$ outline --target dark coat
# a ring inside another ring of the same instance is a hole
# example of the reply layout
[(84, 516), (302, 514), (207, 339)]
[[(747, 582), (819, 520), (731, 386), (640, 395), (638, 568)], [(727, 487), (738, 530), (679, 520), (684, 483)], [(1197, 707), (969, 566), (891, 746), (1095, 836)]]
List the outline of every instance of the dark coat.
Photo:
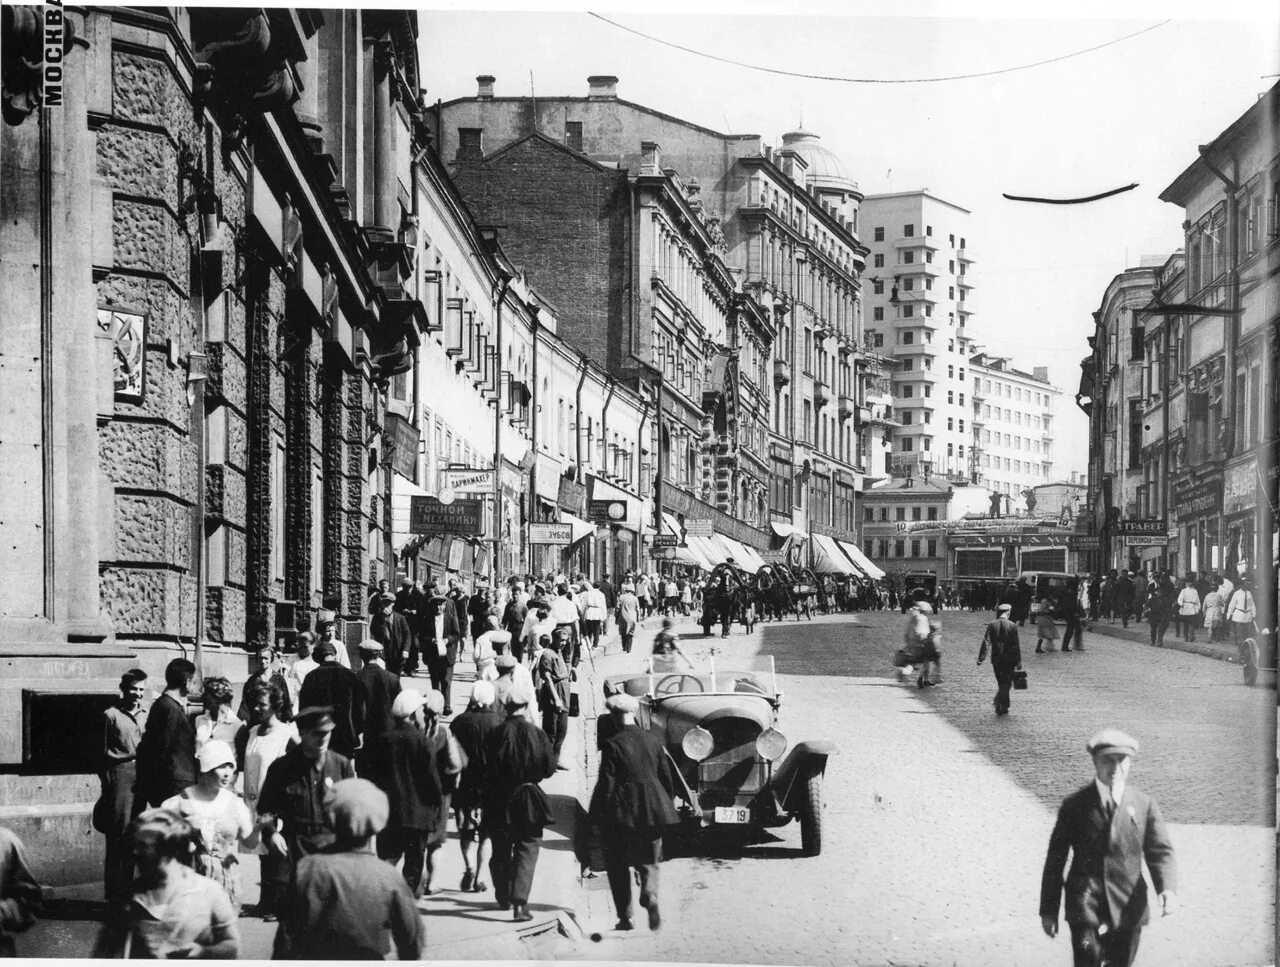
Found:
[(291, 744), (283, 755), (268, 766), (256, 807), (258, 815), (269, 814), (282, 820), (284, 837), (288, 840), (294, 863), (302, 856), (318, 852), (331, 846), (336, 838), (325, 817), (323, 807), (324, 796), (331, 786), (342, 779), (355, 778), (355, 769), (348, 758), (332, 751), (327, 753), (323, 764), (319, 770), (302, 753), (300, 745)]
[(435, 832), (448, 817), (444, 777), (448, 764), (440, 762), (443, 743), (433, 744), (427, 735), (410, 720), (396, 722), (395, 727), (375, 740), (371, 753), (375, 765), (374, 780), (387, 794), (390, 806), (388, 827)]
[(556, 773), (556, 758), (552, 742), (541, 728), (520, 715), (508, 717), (491, 735), (486, 751), (486, 799), (484, 804), (483, 823), (488, 830), (509, 830), (521, 834), (533, 833), (554, 822), (546, 797), (538, 784)]
[(459, 779), (458, 789), (454, 799), (455, 808), (470, 809), (480, 805), (485, 797), (487, 769), (487, 749), (494, 733), (503, 723), (505, 714), (494, 705), (483, 709), (468, 709), (452, 721), (450, 729), (466, 757), (466, 763)]
[(388, 615), (376, 614), (370, 622), (370, 636), (383, 645), (385, 655), (390, 666), (397, 667), (410, 650), (412, 633), (408, 619), (403, 614), (393, 611)]
[(985, 631), (978, 657), (979, 662), (985, 659), (989, 648), (991, 653), (991, 660), (993, 667), (1016, 667), (1022, 663), (1018, 631), (1017, 627), (1011, 620), (1002, 618), (989, 623)]
[(135, 787), (135, 803), (158, 806), (165, 800), (180, 793), (195, 782), (197, 775), (195, 759), (196, 740), (194, 727), (183, 705), (167, 694), (162, 694), (153, 704), (149, 712), (142, 738), (137, 751), (137, 777)]
[(309, 672), (304, 680), (299, 693), (299, 706), (303, 709), (314, 706), (332, 706), (335, 727), (330, 744), (332, 750), (348, 758), (354, 754), (358, 738), (366, 729), (366, 698), (364, 686), (354, 672), (333, 662), (327, 662)]
[(528, 612), (528, 605), (512, 599), (506, 606), (502, 621), (503, 629), (512, 634), (514, 638), (518, 638), (523, 628)]
[(592, 820), (605, 829), (619, 829), (659, 836), (666, 827), (678, 824), (679, 818), (672, 801), (682, 788), (671, 761), (661, 741), (634, 724), (623, 727), (606, 740), (602, 748), (598, 777), (589, 810)]
[(1149, 919), (1147, 891), (1142, 875), (1142, 863), (1145, 858), (1156, 892), (1177, 891), (1177, 875), (1172, 844), (1159, 808), (1149, 796), (1127, 784), (1110, 824), (1094, 781), (1063, 800), (1050, 840), (1042, 877), (1040, 916), (1057, 918), (1064, 887), (1063, 874), (1069, 851), (1073, 858), (1065, 882), (1065, 918), (1068, 924), (1108, 925), (1111, 929), (1144, 925)]
[(446, 661), (450, 664), (456, 662), (459, 644), (462, 634), (461, 625), (457, 608), (452, 599), (442, 595), (438, 595), (429, 599), (425, 608), (423, 639), (428, 645), (423, 656), (424, 660), (429, 662), (437, 660), (435, 632), (435, 618), (438, 613), (443, 615), (443, 633), (446, 640)]
[[(284, 722), (292, 721), (294, 711), (285, 676), (277, 671), (270, 674), (269, 682), (278, 688), (282, 696), (282, 704), (277, 717)], [(237, 713), (238, 717), (247, 722), (249, 718), (247, 700), (249, 689), (257, 682), (264, 680), (266, 673), (262, 671), (258, 671), (249, 676), (242, 689), (242, 699)]]
[(375, 736), (379, 736), (391, 731), (395, 724), (391, 711), (392, 704), (401, 691), (400, 679), (385, 668), (371, 663), (366, 663), (356, 675), (365, 690), (366, 706), (365, 723), (366, 745)]
[(447, 594), (447, 596), (454, 606), (459, 629), (459, 636), (463, 635), (463, 631), (467, 626), (467, 612), (469, 601), (468, 596), (460, 590), (455, 589)]

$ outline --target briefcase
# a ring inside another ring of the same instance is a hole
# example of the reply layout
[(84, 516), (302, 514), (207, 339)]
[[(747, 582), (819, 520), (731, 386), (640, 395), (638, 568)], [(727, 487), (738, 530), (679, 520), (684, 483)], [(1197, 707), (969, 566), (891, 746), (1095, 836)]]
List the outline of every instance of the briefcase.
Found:
[(569, 717), (578, 717), (580, 713), (579, 695), (577, 691), (572, 691), (569, 697)]
[(1015, 670), (1013, 673), (1013, 686), (1014, 690), (1026, 690), (1028, 686), (1027, 673), (1025, 670)]

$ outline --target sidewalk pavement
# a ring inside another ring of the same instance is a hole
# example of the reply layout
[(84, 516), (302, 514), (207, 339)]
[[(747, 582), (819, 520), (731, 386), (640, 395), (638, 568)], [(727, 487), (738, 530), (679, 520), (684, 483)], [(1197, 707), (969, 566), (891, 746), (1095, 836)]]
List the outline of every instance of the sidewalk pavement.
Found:
[[(1237, 647), (1231, 642), (1208, 642), (1203, 639), (1209, 633), (1203, 628), (1197, 628), (1197, 642), (1188, 642), (1177, 638), (1171, 623), (1161, 648), (1185, 652), (1232, 663), (1240, 663)], [(1150, 643), (1150, 625), (1132, 619), (1127, 629), (1118, 620), (1114, 624), (1100, 619), (1086, 633), (1086, 651), (1090, 634), (1100, 634), (1141, 643)]]

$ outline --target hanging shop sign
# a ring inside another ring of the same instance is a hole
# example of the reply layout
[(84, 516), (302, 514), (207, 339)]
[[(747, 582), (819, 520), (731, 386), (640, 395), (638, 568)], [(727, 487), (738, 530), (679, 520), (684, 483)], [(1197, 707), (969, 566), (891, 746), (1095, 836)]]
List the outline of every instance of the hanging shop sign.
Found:
[(588, 502), (588, 520), (597, 523), (620, 523), (626, 520), (629, 512), (628, 501), (617, 499), (593, 499)]
[(420, 432), (418, 427), (397, 414), (389, 413), (387, 417), (387, 441), (390, 461), (394, 471), (410, 481), (416, 478), (417, 460), (420, 447)]
[(1167, 530), (1167, 524), (1164, 518), (1152, 518), (1139, 520), (1129, 519), (1122, 520), (1116, 525), (1115, 533), (1126, 536), (1156, 536), (1160, 538), (1160, 543), (1164, 543)]
[(710, 537), (713, 533), (712, 519), (706, 518), (697, 518), (685, 517), (683, 524), (686, 536)]
[(587, 490), (584, 485), (562, 476), (559, 480), (558, 495), (558, 504), (560, 508), (580, 517), (586, 517)]
[(479, 500), (456, 500), (449, 504), (442, 503), (434, 497), (413, 495), (410, 499), (410, 533), (422, 535), (481, 535), (484, 531), (484, 503)]
[(536, 524), (529, 524), (529, 535), (530, 543), (542, 545), (556, 545), (567, 546), (572, 543), (572, 527), (568, 524)]
[(1132, 547), (1165, 547), (1168, 543), (1168, 538), (1164, 533), (1156, 535), (1127, 535), (1125, 538), (1125, 544)]
[(492, 493), (494, 485), (494, 471), (490, 469), (456, 468), (444, 470), (444, 486), (457, 493)]
[(1223, 482), (1221, 478), (1215, 478), (1188, 488), (1177, 495), (1177, 520), (1181, 523), (1191, 522), (1204, 517), (1215, 516), (1221, 513), (1223, 497)]
[(1100, 549), (1100, 538), (1095, 536), (1084, 536), (1070, 535), (1068, 538), (1068, 549), (1078, 551), (1094, 551)]

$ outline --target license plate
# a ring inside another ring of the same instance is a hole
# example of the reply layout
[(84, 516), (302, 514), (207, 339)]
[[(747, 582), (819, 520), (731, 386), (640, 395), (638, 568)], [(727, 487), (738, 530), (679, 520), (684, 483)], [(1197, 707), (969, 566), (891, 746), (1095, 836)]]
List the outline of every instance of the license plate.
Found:
[(715, 807), (715, 822), (722, 824), (746, 824), (750, 822), (750, 809), (746, 807)]

